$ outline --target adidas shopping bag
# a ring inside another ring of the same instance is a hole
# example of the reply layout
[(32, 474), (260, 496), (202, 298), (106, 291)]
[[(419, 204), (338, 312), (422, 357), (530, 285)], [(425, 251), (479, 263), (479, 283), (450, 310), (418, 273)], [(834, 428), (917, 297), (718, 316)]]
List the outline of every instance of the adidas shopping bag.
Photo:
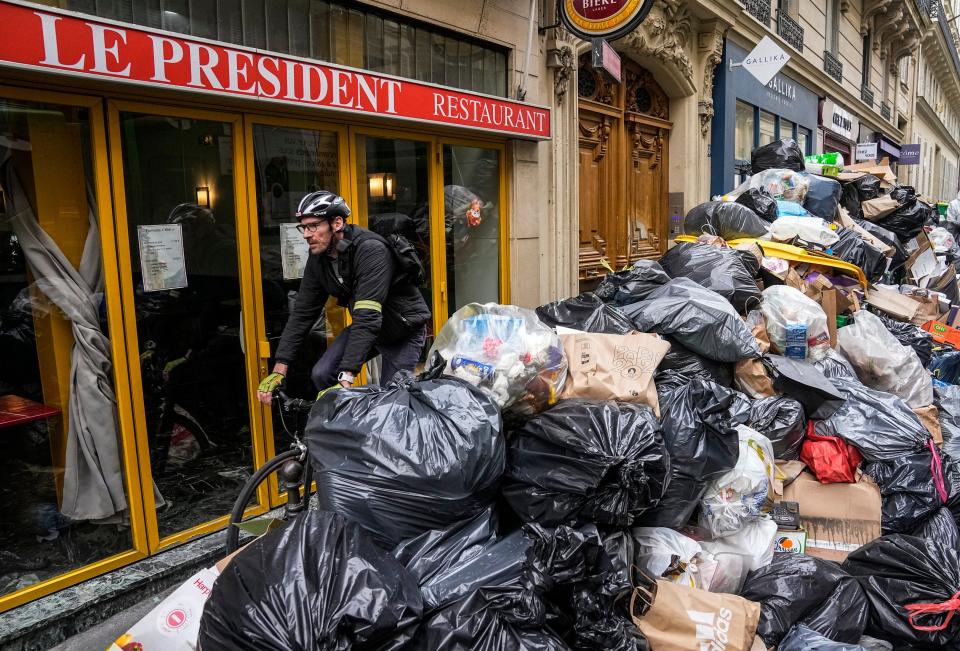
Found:
[(733, 594), (714, 593), (673, 583), (665, 580), (649, 581), (644, 576), (635, 590), (631, 604), (632, 619), (647, 639), (652, 651), (749, 651), (753, 646), (760, 613), (760, 605)]

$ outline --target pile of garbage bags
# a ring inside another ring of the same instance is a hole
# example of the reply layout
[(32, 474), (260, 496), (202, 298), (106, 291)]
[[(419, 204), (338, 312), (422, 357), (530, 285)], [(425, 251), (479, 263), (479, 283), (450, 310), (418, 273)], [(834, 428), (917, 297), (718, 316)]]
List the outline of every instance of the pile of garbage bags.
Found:
[[(423, 373), (322, 395), (311, 412), (305, 438), (317, 487), (316, 508), (253, 541), (230, 560), (213, 589), (200, 625), (202, 649), (618, 649), (826, 650), (960, 648), (960, 466), (960, 358), (949, 306), (935, 287), (956, 270), (937, 275), (936, 247), (925, 240), (930, 214), (912, 188), (896, 185), (882, 168), (866, 172), (830, 154), (805, 159), (795, 142), (783, 139), (753, 152), (751, 179), (730, 193), (689, 211), (679, 240), (660, 257), (612, 272), (586, 292), (531, 309), (508, 305), (470, 304), (457, 311), (436, 336)], [(898, 269), (892, 264), (901, 248), (907, 253)]]

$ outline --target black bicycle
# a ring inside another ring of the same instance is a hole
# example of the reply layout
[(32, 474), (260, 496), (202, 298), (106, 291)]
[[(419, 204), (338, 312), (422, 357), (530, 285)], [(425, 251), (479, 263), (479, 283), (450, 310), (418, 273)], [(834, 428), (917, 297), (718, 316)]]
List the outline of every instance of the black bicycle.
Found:
[[(302, 436), (306, 422), (306, 416), (314, 402), (301, 399), (292, 399), (279, 389), (274, 392), (274, 404), (278, 410), (281, 424), (286, 434), (293, 439), (290, 449), (275, 456), (258, 469), (244, 484), (235, 502), (229, 519), (226, 537), (226, 555), (231, 554), (239, 548), (240, 529), (237, 525), (244, 521), (244, 514), (251, 500), (255, 496), (260, 485), (275, 472), (279, 473), (279, 484), (282, 492), (286, 493), (287, 498), (281, 519), (285, 521), (304, 511), (308, 507), (311, 491), (311, 469), (307, 447), (303, 441)], [(293, 423), (293, 430), (288, 426), (288, 422)]]

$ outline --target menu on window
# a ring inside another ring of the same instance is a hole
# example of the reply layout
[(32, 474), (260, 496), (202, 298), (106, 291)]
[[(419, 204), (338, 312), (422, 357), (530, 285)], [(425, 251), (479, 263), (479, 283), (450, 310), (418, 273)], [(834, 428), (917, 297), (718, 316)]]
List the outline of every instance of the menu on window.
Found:
[(281, 256), (283, 276), (284, 280), (295, 280), (303, 277), (305, 267), (309, 254), (309, 247), (303, 237), (297, 229), (297, 223), (285, 223), (280, 225), (281, 237)]
[(187, 287), (188, 283), (183, 245), (182, 229), (180, 224), (163, 224), (159, 225), (138, 225), (139, 249), (144, 291), (148, 292), (169, 290)]

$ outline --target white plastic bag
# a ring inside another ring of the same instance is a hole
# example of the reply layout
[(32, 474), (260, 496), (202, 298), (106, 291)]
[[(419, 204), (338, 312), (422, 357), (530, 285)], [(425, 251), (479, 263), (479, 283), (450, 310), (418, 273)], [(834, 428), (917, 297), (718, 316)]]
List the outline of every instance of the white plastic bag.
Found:
[(444, 373), (465, 380), (487, 392), (505, 409), (512, 407), (516, 413), (532, 415), (555, 403), (566, 379), (567, 363), (562, 345), (556, 333), (541, 321), (533, 311), (511, 305), (469, 303), (453, 314), (438, 334), (430, 351), (430, 357), (437, 351), (446, 363)]
[(769, 565), (773, 558), (777, 528), (777, 524), (766, 515), (746, 525), (737, 533), (710, 541), (701, 541), (700, 544), (703, 549), (713, 555), (725, 573), (725, 578), (722, 583), (715, 578), (712, 584), (712, 591), (738, 593), (746, 576), (749, 572)]
[(716, 562), (710, 554), (706, 553), (696, 541), (672, 529), (661, 527), (636, 527), (630, 531), (636, 545), (635, 557), (638, 567), (654, 577), (662, 577), (675, 583), (701, 589), (710, 589), (710, 582), (715, 570)]
[(893, 394), (904, 400), (910, 408), (924, 407), (933, 403), (933, 392), (931, 376), (927, 373), (914, 350), (901, 344), (886, 328), (880, 318), (862, 309), (854, 314), (854, 322), (838, 330), (837, 350), (844, 355), (854, 368), (860, 381), (868, 387)]
[(774, 240), (786, 242), (798, 237), (806, 242), (819, 244), (823, 246), (831, 246), (839, 240), (839, 235), (822, 218), (806, 216), (784, 216), (779, 218), (770, 225), (770, 235)]
[[(765, 170), (750, 177), (748, 187), (764, 190), (776, 199), (796, 202), (802, 204), (809, 189), (810, 181), (806, 174), (787, 169), (780, 169), (775, 168)], [(736, 190), (746, 191), (742, 186)]]
[(947, 229), (938, 226), (928, 233), (928, 237), (935, 248), (935, 253), (946, 253), (952, 251), (956, 246), (956, 240)]
[(771, 499), (770, 493), (774, 479), (774, 453), (771, 442), (762, 433), (740, 424), (737, 428), (739, 436), (739, 457), (735, 467), (714, 481), (709, 482), (701, 502), (700, 524), (711, 532), (715, 538), (736, 533), (749, 523), (760, 517), (763, 509)]
[(796, 289), (785, 285), (774, 285), (764, 290), (761, 309), (766, 319), (767, 331), (772, 345), (781, 355), (786, 349), (786, 328), (787, 324), (802, 323), (806, 325), (807, 333), (807, 357), (815, 361), (823, 358), (830, 349), (830, 340), (826, 314), (820, 305)]

